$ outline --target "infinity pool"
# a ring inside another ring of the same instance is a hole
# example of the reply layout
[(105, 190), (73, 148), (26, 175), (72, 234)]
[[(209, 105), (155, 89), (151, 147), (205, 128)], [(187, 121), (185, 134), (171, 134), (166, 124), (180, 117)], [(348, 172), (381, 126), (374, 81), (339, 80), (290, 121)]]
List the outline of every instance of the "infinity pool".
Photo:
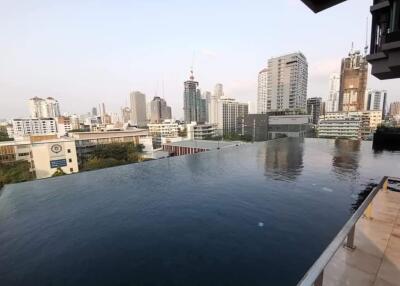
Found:
[(221, 150), (130, 165), (6, 186), (0, 193), (0, 285), (97, 285), (295, 285), (319, 256), (351, 215), (359, 193), (372, 183), (377, 183), (383, 175), (399, 176), (400, 164), (400, 153), (374, 153), (370, 142), (312, 139), (281, 139), (264, 143), (256, 143)]

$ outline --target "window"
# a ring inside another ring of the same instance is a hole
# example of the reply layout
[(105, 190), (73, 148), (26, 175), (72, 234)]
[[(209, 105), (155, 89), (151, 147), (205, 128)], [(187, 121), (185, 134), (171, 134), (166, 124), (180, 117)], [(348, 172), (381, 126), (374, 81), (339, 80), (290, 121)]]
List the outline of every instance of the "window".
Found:
[(69, 163), (72, 163), (72, 159), (68, 159)]
[(73, 168), (70, 168), (70, 172), (72, 173), (73, 172)]
[(70, 153), (71, 153), (71, 149), (67, 149), (67, 152)]

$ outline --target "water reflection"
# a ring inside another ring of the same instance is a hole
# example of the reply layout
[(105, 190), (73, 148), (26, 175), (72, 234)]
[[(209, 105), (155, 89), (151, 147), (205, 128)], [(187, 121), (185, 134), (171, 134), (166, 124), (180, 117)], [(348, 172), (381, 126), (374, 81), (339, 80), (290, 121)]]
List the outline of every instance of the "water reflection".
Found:
[(275, 179), (280, 180), (286, 180), (293, 181), (301, 174), (303, 169), (304, 139), (302, 138), (288, 138), (283, 140), (271, 141), (266, 145), (265, 162), (265, 176), (271, 176)]
[(333, 169), (335, 174), (340, 177), (345, 177), (351, 179), (356, 179), (359, 175), (358, 170), (359, 166), (360, 146), (361, 144), (359, 140), (337, 139), (335, 141), (335, 147), (333, 156), (332, 161)]
[(365, 189), (358, 193), (356, 200), (353, 204), (352, 202), (351, 211), (354, 213), (360, 206), (371, 192), (377, 185), (376, 183), (368, 183), (370, 184), (366, 185)]

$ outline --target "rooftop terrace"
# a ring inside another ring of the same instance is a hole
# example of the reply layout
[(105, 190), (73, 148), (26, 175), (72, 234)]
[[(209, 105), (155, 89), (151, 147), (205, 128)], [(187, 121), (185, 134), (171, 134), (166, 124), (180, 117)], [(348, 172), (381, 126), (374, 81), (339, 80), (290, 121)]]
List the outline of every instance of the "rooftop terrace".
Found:
[[(6, 186), (0, 193), (0, 285), (9, 285), (236, 285), (295, 285), (324, 251), (354, 212), (366, 187), (379, 182), (383, 175), (396, 176), (400, 167), (400, 152), (373, 152), (371, 142), (339, 140), (303, 139), (286, 138), (263, 143), (246, 144), (225, 149), (66, 176)], [(336, 274), (330, 276), (329, 264), (325, 274), (327, 283), (330, 277), (341, 277)], [(356, 234), (356, 244), (361, 250), (360, 235)], [(389, 230), (391, 226), (385, 226), (381, 229)]]

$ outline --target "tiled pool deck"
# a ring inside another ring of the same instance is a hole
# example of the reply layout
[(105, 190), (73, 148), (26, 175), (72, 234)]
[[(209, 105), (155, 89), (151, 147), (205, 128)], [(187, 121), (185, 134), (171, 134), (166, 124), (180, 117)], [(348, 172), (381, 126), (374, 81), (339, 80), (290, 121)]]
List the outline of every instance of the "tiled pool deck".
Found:
[(361, 218), (356, 225), (355, 242), (356, 250), (351, 250), (342, 247), (337, 251), (325, 269), (323, 286), (344, 285), (361, 286), (391, 286), (400, 285), (400, 193), (380, 189), (372, 203), (372, 219), (365, 217)]

